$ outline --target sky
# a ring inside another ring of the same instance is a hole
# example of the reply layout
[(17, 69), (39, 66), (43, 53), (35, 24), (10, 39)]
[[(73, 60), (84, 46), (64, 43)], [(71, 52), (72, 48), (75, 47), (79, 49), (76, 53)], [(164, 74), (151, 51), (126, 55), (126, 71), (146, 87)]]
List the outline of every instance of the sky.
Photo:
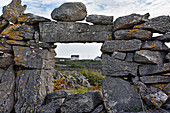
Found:
[[(150, 13), (150, 18), (163, 15), (169, 15), (170, 13), (170, 0), (22, 0), (22, 5), (27, 5), (27, 9), (26, 9), (25, 13), (31, 13), (46, 17), (51, 19), (51, 12), (62, 4), (66, 2), (82, 2), (86, 5), (88, 14), (96, 14), (103, 15), (114, 16), (114, 20), (119, 17), (135, 13), (141, 14)], [(57, 53), (57, 57), (62, 57), (69, 58), (73, 54), (80, 55), (80, 59), (92, 59), (96, 57), (101, 55), (100, 49), (102, 44), (93, 43), (83, 44), (79, 44), (81, 43), (77, 44), (57, 44), (57, 48), (56, 49)], [(0, 14), (2, 14), (2, 7), (8, 4), (12, 1), (10, 0), (0, 0)]]

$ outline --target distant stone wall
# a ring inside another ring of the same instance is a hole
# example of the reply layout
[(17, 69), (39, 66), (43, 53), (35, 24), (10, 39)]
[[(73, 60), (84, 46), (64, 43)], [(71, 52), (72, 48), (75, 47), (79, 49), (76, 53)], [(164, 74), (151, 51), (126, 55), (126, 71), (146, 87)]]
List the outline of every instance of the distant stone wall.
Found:
[[(3, 6), (3, 14), (0, 18), (0, 99), (0, 112), (5, 113), (38, 113), (42, 112), (49, 113), (88, 113), (101, 113), (105, 112), (112, 113), (131, 111), (134, 109), (137, 111), (146, 111), (145, 106), (157, 108), (165, 108), (164, 112), (169, 109), (170, 103), (168, 99), (170, 84), (169, 86), (170, 78), (170, 52), (169, 54), (170, 49), (165, 44), (165, 42), (170, 42), (170, 16), (160, 16), (148, 20), (149, 14), (142, 15), (136, 14), (120, 17), (113, 22), (113, 16), (95, 15), (89, 15), (87, 18), (87, 13), (85, 5), (79, 2), (73, 3), (66, 3), (55, 9), (50, 16), (58, 22), (51, 22), (51, 20), (30, 13), (24, 14), (26, 7), (21, 5), (21, 0), (13, 0), (8, 6)], [(103, 52), (102, 57), (102, 73), (107, 76), (103, 81), (103, 101), (101, 95), (97, 92), (82, 94), (73, 94), (67, 97), (66, 92), (58, 92), (52, 93), (53, 89), (53, 77), (55, 73), (54, 67), (55, 63), (54, 58), (56, 54), (54, 50), (56, 42), (65, 43), (72, 43), (79, 42), (83, 43), (90, 42), (102, 42), (103, 44), (101, 50)], [(86, 19), (87, 22), (94, 23), (92, 25), (76, 22)], [(151, 36), (154, 33), (161, 33), (163, 36), (155, 37)]]

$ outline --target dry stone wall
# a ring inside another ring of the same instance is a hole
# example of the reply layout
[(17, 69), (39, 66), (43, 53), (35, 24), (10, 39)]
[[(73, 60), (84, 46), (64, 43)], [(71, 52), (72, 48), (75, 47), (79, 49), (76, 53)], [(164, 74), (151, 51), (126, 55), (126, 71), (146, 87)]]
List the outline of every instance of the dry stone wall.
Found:
[[(169, 86), (170, 78), (170, 48), (165, 45), (165, 42), (170, 42), (170, 16), (161, 16), (149, 19), (149, 13), (144, 15), (134, 14), (129, 15), (118, 18), (113, 22), (113, 16), (95, 15), (89, 15), (86, 19), (87, 13), (84, 3), (66, 3), (55, 9), (54, 10), (51, 15), (55, 21), (29, 13), (24, 13), (27, 5), (21, 6), (21, 0), (13, 0), (9, 5), (3, 7), (3, 14), (0, 18), (0, 113), (112, 113), (129, 112), (133, 111), (138, 112), (142, 111), (147, 112), (167, 113), (170, 108), (169, 94), (170, 84)], [(99, 91), (90, 92), (83, 94), (68, 94), (67, 91), (59, 91), (53, 92), (53, 78), (56, 72), (54, 68), (54, 58), (56, 54), (54, 50), (56, 42), (65, 43), (73, 43), (78, 42), (82, 43), (91, 42), (98, 42), (103, 43), (101, 50), (103, 52), (102, 57), (102, 71), (106, 78), (102, 81), (103, 89), (103, 97)], [(76, 21), (85, 20), (94, 24), (90, 25), (87, 23), (80, 23)], [(158, 37), (153, 37), (153, 33), (160, 33), (163, 35)], [(158, 111), (147, 111), (151, 108), (159, 108)]]

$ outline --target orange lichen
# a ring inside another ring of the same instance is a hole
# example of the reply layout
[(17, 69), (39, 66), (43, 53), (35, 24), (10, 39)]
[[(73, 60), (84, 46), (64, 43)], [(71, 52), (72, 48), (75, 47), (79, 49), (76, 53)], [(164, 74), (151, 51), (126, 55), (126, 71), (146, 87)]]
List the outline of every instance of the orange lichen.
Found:
[(112, 36), (110, 34), (109, 39), (112, 39)]
[(152, 84), (152, 86), (160, 89), (162, 90), (169, 84)]
[(46, 110), (42, 109), (41, 112), (44, 112)]
[(139, 27), (141, 26), (137, 25), (133, 28), (141, 28)]
[(133, 29), (135, 30), (131, 30), (127, 33), (130, 34), (138, 31), (136, 30), (138, 29)]
[(47, 106), (50, 107), (50, 105)]
[(140, 52), (143, 52), (143, 50), (140, 50)]
[(17, 76), (19, 76), (21, 74), (22, 70), (21, 70), (17, 72)]
[(14, 40), (7, 40), (7, 43), (12, 44), (19, 44), (19, 42)]
[(121, 47), (121, 50), (123, 50), (123, 47)]

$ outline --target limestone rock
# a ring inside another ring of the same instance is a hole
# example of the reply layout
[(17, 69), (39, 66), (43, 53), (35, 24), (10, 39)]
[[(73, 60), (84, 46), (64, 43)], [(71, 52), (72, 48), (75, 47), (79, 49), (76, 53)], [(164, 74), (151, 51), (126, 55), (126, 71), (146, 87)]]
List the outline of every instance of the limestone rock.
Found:
[(87, 15), (86, 6), (81, 2), (69, 2), (62, 4), (59, 8), (55, 8), (52, 12), (51, 15), (52, 19), (60, 21), (63, 21), (72, 22), (84, 20)]
[(120, 40), (121, 40), (124, 39), (122, 40), (127, 39), (136, 39), (143, 40), (147, 40), (151, 39), (152, 35), (153, 34), (149, 31), (143, 30), (134, 29), (130, 30), (119, 30), (115, 32), (114, 33), (115, 39)]
[(111, 52), (118, 51), (122, 52), (125, 51), (123, 52), (131, 51), (135, 51), (140, 50), (142, 43), (140, 40), (134, 39), (132, 40), (115, 40), (107, 41), (102, 45), (101, 50), (103, 52)]
[(134, 57), (135, 53), (127, 53), (125, 60), (126, 61), (130, 62), (134, 61)]
[(158, 40), (166, 42), (170, 42), (170, 33), (167, 33), (163, 35), (159, 37), (158, 36)]
[(165, 58), (169, 60), (170, 62), (170, 53), (168, 53)]
[(139, 66), (139, 73), (141, 76), (148, 75), (158, 74), (165, 73), (170, 71), (170, 63), (163, 63), (165, 64), (153, 65), (145, 65)]
[(5, 38), (0, 38), (0, 51), (5, 52), (11, 52), (12, 51), (12, 47), (8, 44), (7, 43), (6, 41), (8, 40)]
[(90, 22), (97, 25), (113, 25), (113, 16), (97, 15), (89, 15), (86, 19), (87, 22)]
[(164, 62), (163, 61), (164, 56), (161, 52), (155, 51), (143, 50), (139, 50), (141, 51), (136, 51), (134, 58), (134, 61), (142, 63), (156, 64), (160, 64)]
[(104, 110), (104, 106), (102, 105), (100, 105), (94, 109), (91, 113), (106, 113), (106, 110)]
[(170, 21), (170, 17), (168, 16), (161, 16), (153, 18), (146, 22), (140, 25), (136, 25), (134, 28), (144, 29), (149, 30), (153, 32), (160, 33), (166, 33), (170, 31), (170, 24), (169, 26)]
[(134, 62), (129, 62), (118, 60), (113, 57), (108, 56), (110, 55), (104, 54), (102, 56), (102, 71), (103, 75), (112, 76), (137, 76), (137, 74), (138, 64)]
[(19, 17), (18, 20), (19, 23), (34, 24), (41, 22), (47, 22), (51, 21), (51, 20), (44, 17), (43, 17), (29, 13), (25, 14), (24, 14)]
[(7, 68), (14, 63), (13, 57), (14, 56), (8, 53), (2, 53), (4, 54), (0, 55), (0, 68)]
[(16, 23), (19, 16), (23, 14), (26, 9), (27, 6), (26, 5), (22, 6), (21, 4), (21, 0), (12, 0), (12, 2), (6, 6), (3, 7), (3, 17), (9, 21), (13, 23)]
[(11, 113), (12, 110), (14, 106), (15, 102), (14, 98), (15, 82), (15, 73), (13, 69), (13, 68), (12, 64), (4, 73), (0, 79), (0, 98), (1, 96), (0, 101), (0, 109), (1, 107), (0, 112), (3, 113)]
[(126, 53), (118, 52), (113, 52), (112, 57), (113, 57), (120, 60), (124, 60), (126, 56)]
[(148, 17), (151, 15), (148, 13), (144, 15), (134, 14), (129, 15), (117, 18), (114, 22), (114, 26), (113, 31), (120, 30), (118, 29), (132, 28), (134, 25), (142, 23), (148, 21)]
[(92, 92), (88, 92), (83, 94), (77, 93), (79, 94), (72, 94), (67, 97), (64, 102), (62, 106), (61, 107), (61, 113), (75, 113), (90, 112), (98, 105), (102, 103), (102, 97), (100, 92), (98, 91), (94, 91)]
[(132, 85), (127, 81), (124, 80), (120, 78), (106, 77), (107, 78), (103, 79), (102, 83), (103, 89), (103, 93), (105, 106), (108, 111), (108, 112), (115, 109), (118, 111), (116, 112), (125, 111), (130, 111), (130, 106), (133, 107), (137, 108), (141, 103), (139, 95), (137, 91), (136, 92), (136, 87)]
[(7, 42), (7, 44), (11, 45), (15, 45), (26, 46), (28, 44), (26, 42), (22, 41), (10, 40), (5, 41)]
[(9, 39), (18, 40), (31, 40), (33, 38), (34, 30), (33, 26), (23, 25), (19, 24), (16, 24), (12, 25), (6, 28), (1, 34), (5, 36), (11, 38)]
[(8, 26), (9, 22), (1, 16), (0, 17), (0, 33)]

